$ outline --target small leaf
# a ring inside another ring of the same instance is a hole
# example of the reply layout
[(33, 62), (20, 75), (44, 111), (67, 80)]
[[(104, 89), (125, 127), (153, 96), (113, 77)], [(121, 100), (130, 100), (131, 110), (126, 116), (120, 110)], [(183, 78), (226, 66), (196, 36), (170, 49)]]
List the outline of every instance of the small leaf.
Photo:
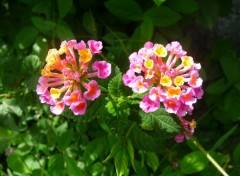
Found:
[(33, 25), (34, 23), (34, 26), (42, 32), (46, 32), (50, 31), (54, 29), (56, 25), (55, 22), (48, 20), (38, 17), (33, 17), (31, 18)]
[(199, 172), (203, 170), (208, 164), (208, 160), (200, 151), (196, 151), (191, 153), (190, 153), (185, 156), (180, 162), (180, 167), (183, 173), (186, 174), (191, 174)]
[(159, 166), (159, 160), (157, 154), (152, 152), (148, 152), (147, 151), (146, 156), (147, 165), (152, 168), (154, 172), (156, 171)]
[(164, 2), (167, 0), (153, 0), (156, 5), (159, 6)]
[(127, 142), (127, 148), (130, 158), (131, 163), (133, 167), (134, 171), (136, 171), (135, 163), (134, 156), (134, 148), (130, 139), (128, 139)]
[(206, 88), (206, 92), (208, 92), (210, 94), (220, 94), (226, 91), (230, 86), (230, 84), (228, 84), (226, 79), (224, 77), (222, 78), (221, 78), (211, 84)]
[(24, 28), (20, 30), (17, 34), (14, 42), (14, 46), (19, 49), (25, 49), (32, 45), (36, 39), (38, 35), (38, 31), (33, 27), (24, 27)]
[(58, 7), (59, 17), (60, 19), (64, 17), (68, 14), (72, 7), (73, 2), (71, 1), (73, 0), (58, 0), (57, 3), (58, 3)]
[(72, 176), (76, 176), (83, 175), (82, 171), (77, 165), (77, 163), (74, 159), (67, 156), (66, 155), (65, 159), (67, 167), (67, 172), (68, 174), (66, 175)]
[(224, 55), (222, 55), (220, 62), (225, 75), (229, 83), (235, 83), (239, 81), (240, 69), (239, 71), (240, 66), (240, 62), (238, 58), (237, 57), (237, 52), (234, 50), (231, 51), (227, 50), (225, 54), (224, 52)]
[(120, 0), (122, 1), (116, 0), (110, 0), (106, 2), (105, 1), (105, 5), (108, 10), (113, 14), (120, 18), (129, 20), (136, 21), (140, 19), (141, 19), (142, 15), (142, 10), (140, 6), (136, 1), (132, 0)]
[(56, 155), (52, 155), (48, 163), (48, 173), (53, 176), (59, 176), (63, 171), (64, 167), (64, 163), (63, 156), (59, 154), (54, 154)]
[(118, 97), (120, 97), (122, 94), (122, 90), (121, 90), (123, 86), (122, 81), (122, 74), (120, 73), (118, 74), (113, 78), (112, 79), (109, 83), (108, 86), (108, 90), (111, 96)]
[(57, 143), (59, 147), (60, 148), (64, 150), (67, 150), (65, 149), (69, 146), (73, 139), (74, 134), (72, 130), (69, 130), (60, 135), (57, 139)]
[(7, 161), (8, 167), (14, 171), (22, 174), (30, 174), (31, 172), (31, 171), (24, 162), (21, 157), (22, 156), (20, 156), (16, 154), (11, 154), (13, 155), (8, 156)]
[(17, 103), (16, 99), (12, 98), (10, 99), (6, 99), (2, 100), (2, 102), (6, 109), (8, 109), (8, 111), (13, 113), (17, 115), (17, 116), (21, 116), (22, 114), (22, 110), (19, 106), (18, 101)]
[(240, 101), (239, 96), (238, 96), (240, 92), (236, 89), (234, 88), (232, 89), (228, 92), (227, 92), (224, 102), (224, 108), (228, 115), (230, 119), (234, 120), (232, 121), (238, 121), (236, 120), (240, 119), (240, 110), (239, 112), (240, 106)]
[(36, 73), (36, 70), (37, 72), (41, 64), (41, 62), (38, 56), (36, 55), (30, 55), (25, 58), (24, 59), (22, 63), (22, 69), (24, 73), (31, 75), (35, 73)]
[(183, 13), (190, 13), (194, 12), (198, 10), (198, 3), (194, 0), (180, 0), (182, 1), (176, 0), (168, 0), (167, 2), (170, 7), (171, 7), (178, 12)]
[(178, 133), (180, 130), (180, 125), (177, 124), (173, 119), (166, 111), (164, 108), (161, 108), (156, 111), (151, 113), (146, 113), (142, 111), (139, 112), (139, 114), (141, 118), (141, 126), (143, 129), (150, 130), (155, 130), (159, 131), (163, 130), (168, 132), (171, 133)]
[(181, 18), (181, 16), (179, 14), (167, 7), (161, 6), (157, 7), (153, 7), (149, 9), (145, 12), (144, 17), (147, 16), (151, 19), (154, 25), (158, 27), (166, 27), (174, 24), (178, 22)]
[(86, 31), (90, 34), (96, 37), (97, 35), (97, 29), (93, 14), (90, 12), (85, 12), (83, 16), (83, 26)]
[(240, 163), (240, 144), (239, 144), (234, 148), (233, 155), (233, 161), (236, 163)]
[(59, 39), (64, 40), (73, 39), (74, 37), (74, 36), (73, 32), (72, 32), (70, 27), (61, 23), (58, 23), (56, 27), (56, 32)]
[(141, 36), (142, 36), (141, 38), (145, 39), (147, 41), (151, 40), (152, 38), (154, 28), (153, 25), (152, 20), (147, 17), (145, 17), (142, 24), (140, 26)]

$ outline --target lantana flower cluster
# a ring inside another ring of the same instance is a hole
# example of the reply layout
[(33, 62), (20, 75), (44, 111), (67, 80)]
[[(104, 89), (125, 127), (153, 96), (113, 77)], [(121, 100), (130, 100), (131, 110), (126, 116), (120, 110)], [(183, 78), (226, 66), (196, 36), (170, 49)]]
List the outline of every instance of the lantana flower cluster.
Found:
[[(137, 52), (133, 52), (129, 57), (130, 63), (130, 68), (123, 76), (123, 81), (125, 85), (131, 88), (134, 93), (145, 93), (140, 103), (140, 108), (146, 112), (153, 112), (160, 108), (163, 104), (168, 113), (174, 113), (181, 119), (188, 114), (191, 114), (193, 110), (193, 104), (202, 97), (203, 93), (202, 86), (202, 80), (199, 76), (199, 71), (201, 67), (200, 63), (195, 63), (192, 57), (187, 55), (187, 52), (183, 50), (183, 49), (179, 42), (175, 41), (164, 46), (160, 44), (154, 44), (150, 42), (145, 43), (144, 47)], [(184, 121), (183, 126), (191, 132), (192, 130)]]
[[(76, 115), (81, 115), (85, 114), (87, 107), (87, 101), (93, 101), (99, 97), (101, 93), (98, 83), (94, 80), (92, 78), (96, 77), (102, 79), (107, 78), (111, 73), (111, 64), (105, 61), (96, 61), (91, 64), (94, 55), (100, 53), (103, 47), (101, 41), (89, 40), (87, 44), (83, 41), (78, 42), (75, 40), (71, 40), (69, 41), (63, 41), (60, 46), (60, 49), (50, 49), (46, 58), (46, 64), (41, 73), (42, 76), (39, 79), (37, 87), (37, 93), (40, 97), (41, 103), (45, 103), (51, 105), (50, 108), (51, 112), (57, 115), (61, 114), (66, 106), (69, 106), (70, 110)], [(91, 66), (92, 70), (91, 72), (89, 68)]]

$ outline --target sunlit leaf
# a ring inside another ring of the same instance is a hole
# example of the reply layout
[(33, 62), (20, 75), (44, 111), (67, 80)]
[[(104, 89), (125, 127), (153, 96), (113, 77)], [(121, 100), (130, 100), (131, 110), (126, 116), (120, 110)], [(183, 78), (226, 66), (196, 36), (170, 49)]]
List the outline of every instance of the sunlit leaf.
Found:
[(199, 172), (203, 170), (207, 166), (209, 161), (203, 153), (199, 151), (195, 151), (195, 152), (188, 153), (188, 154), (184, 156), (184, 157), (180, 162), (180, 167), (183, 173), (186, 174), (191, 174)]
[(36, 39), (38, 35), (38, 32), (36, 28), (32, 27), (28, 26), (30, 27), (25, 27), (18, 32), (14, 42), (14, 46), (19, 49), (25, 49), (32, 45)]
[(162, 130), (166, 131), (170, 133), (176, 133), (180, 131), (180, 125), (177, 124), (170, 115), (169, 112), (168, 114), (164, 108), (161, 108), (156, 111), (151, 113), (146, 113), (142, 111), (139, 112), (139, 114), (141, 118), (141, 126), (143, 129), (150, 130)]

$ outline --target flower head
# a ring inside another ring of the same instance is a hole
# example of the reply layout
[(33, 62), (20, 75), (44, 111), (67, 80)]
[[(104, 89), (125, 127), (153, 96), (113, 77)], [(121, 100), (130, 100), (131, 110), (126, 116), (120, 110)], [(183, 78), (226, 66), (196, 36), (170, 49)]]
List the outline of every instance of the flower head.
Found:
[[(190, 115), (193, 110), (193, 104), (202, 97), (203, 93), (202, 87), (202, 80), (199, 76), (199, 70), (202, 66), (200, 64), (194, 63), (194, 59), (190, 56), (186, 56), (188, 52), (184, 51), (180, 43), (175, 41), (164, 46), (160, 44), (154, 44), (150, 42), (145, 43), (144, 47), (137, 52), (132, 53), (129, 57), (130, 65), (129, 70), (123, 76), (123, 83), (132, 89), (134, 93), (147, 93), (140, 103), (140, 108), (146, 112), (152, 112), (160, 108), (160, 103), (163, 103), (167, 112), (176, 114), (177, 116), (182, 117), (189, 113)], [(179, 142), (181, 137), (179, 136)]]
[[(42, 75), (39, 79), (36, 91), (40, 98), (41, 102), (51, 105), (50, 109), (52, 113), (57, 115), (61, 114), (66, 106), (69, 106), (69, 109), (72, 110), (75, 115), (84, 115), (87, 108), (87, 100), (93, 101), (99, 97), (101, 93), (97, 81), (90, 79), (96, 77), (103, 79), (107, 78), (111, 73), (111, 64), (105, 61), (96, 61), (91, 64), (94, 55), (101, 52), (102, 46), (102, 41), (89, 40), (87, 44), (83, 41), (78, 42), (75, 40), (71, 40), (69, 41), (63, 41), (61, 44), (59, 49), (50, 49), (46, 58), (46, 64), (41, 73)], [(89, 64), (92, 68), (94, 72), (89, 73)]]

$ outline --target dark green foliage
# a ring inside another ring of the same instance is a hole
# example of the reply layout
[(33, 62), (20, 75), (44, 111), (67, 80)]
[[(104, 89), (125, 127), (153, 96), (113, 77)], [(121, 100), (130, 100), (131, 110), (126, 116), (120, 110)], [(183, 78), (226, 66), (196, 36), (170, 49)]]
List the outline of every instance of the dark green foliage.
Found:
[[(0, 175), (13, 175), (20, 176), (24, 175), (75, 176), (83, 175), (90, 176), (140, 175), (144, 176), (153, 175), (169, 176), (198, 175), (210, 176), (218, 175), (218, 171), (195, 146), (190, 140), (180, 144), (175, 143), (174, 136), (183, 131), (176, 117), (167, 113), (162, 104), (160, 109), (152, 113), (144, 113), (139, 107), (139, 102), (144, 94), (135, 94), (122, 83), (122, 76), (129, 67), (129, 54), (140, 49), (146, 41), (151, 41), (163, 44), (178, 40), (184, 48), (197, 62), (201, 63), (204, 76), (204, 89), (205, 93), (202, 99), (194, 106), (195, 110), (190, 118), (194, 118), (198, 123), (195, 135), (206, 149), (210, 149), (211, 156), (231, 175), (239, 175), (240, 151), (239, 137), (240, 103), (240, 73), (239, 34), (229, 33), (222, 33), (223, 29), (228, 27), (231, 29), (239, 27), (239, 20), (236, 15), (237, 9), (240, 5), (236, 0), (139, 0), (42, 0), (18, 0), (12, 1), (2, 0), (0, 4), (0, 76)], [(106, 60), (112, 64), (112, 74), (108, 79), (98, 80), (101, 90), (101, 96), (96, 100), (88, 103), (88, 108), (86, 114), (82, 116), (76, 116), (66, 108), (63, 114), (56, 116), (50, 113), (48, 105), (41, 104), (35, 91), (41, 71), (45, 63), (45, 58), (50, 48), (59, 48), (60, 41), (74, 39), (86, 41), (92, 39), (103, 41), (103, 50), (100, 56), (94, 56), (93, 60)], [(228, 26), (223, 19), (229, 19), (234, 21), (234, 25)]]

